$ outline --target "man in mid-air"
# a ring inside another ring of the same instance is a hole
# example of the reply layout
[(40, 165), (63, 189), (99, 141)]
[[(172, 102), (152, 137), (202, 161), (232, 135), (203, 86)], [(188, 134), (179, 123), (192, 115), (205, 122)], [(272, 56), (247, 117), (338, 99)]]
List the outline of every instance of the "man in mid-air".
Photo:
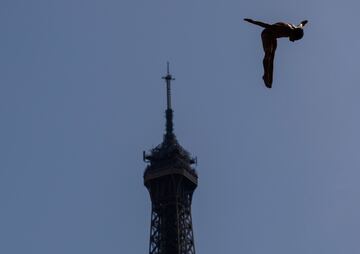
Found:
[(265, 54), (263, 61), (264, 72), (263, 79), (267, 87), (270, 88), (272, 87), (273, 73), (273, 62), (275, 54), (275, 51), (277, 47), (277, 38), (288, 37), (290, 41), (294, 42), (295, 41), (300, 39), (304, 36), (303, 28), (308, 21), (306, 20), (303, 21), (297, 26), (288, 23), (280, 22), (273, 24), (269, 24), (258, 21), (246, 18), (244, 20), (248, 22), (265, 28), (261, 34), (263, 47)]

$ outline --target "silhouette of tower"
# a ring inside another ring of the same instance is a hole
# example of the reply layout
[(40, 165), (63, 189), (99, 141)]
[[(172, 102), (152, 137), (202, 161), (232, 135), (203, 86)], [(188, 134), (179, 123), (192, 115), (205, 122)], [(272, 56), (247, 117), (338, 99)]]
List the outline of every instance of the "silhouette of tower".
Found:
[(148, 190), (150, 195), (152, 204), (149, 254), (195, 254), (194, 242), (191, 211), (192, 196), (197, 184), (198, 175), (191, 165), (196, 162), (185, 149), (180, 146), (173, 131), (173, 111), (171, 107), (171, 81), (174, 80), (169, 71), (169, 62), (167, 68), (167, 75), (162, 78), (166, 80), (167, 98), (166, 121), (166, 130), (162, 143), (150, 151), (150, 154), (143, 152), (144, 161), (149, 162), (144, 173), (144, 184)]

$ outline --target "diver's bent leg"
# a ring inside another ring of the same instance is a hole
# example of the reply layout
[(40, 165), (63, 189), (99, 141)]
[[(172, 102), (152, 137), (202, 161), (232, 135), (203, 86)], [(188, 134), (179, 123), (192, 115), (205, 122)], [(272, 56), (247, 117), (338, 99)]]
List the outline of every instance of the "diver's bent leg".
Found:
[(273, 81), (273, 68), (274, 64), (273, 66), (274, 60), (274, 55), (273, 53), (270, 57), (268, 65), (268, 75), (269, 87), (270, 89)]
[(268, 78), (269, 84), (269, 86), (267, 87), (271, 88), (273, 80), (273, 69), (274, 63), (275, 53), (277, 46), (277, 41), (275, 40), (274, 39), (270, 53), (268, 67), (268, 72), (269, 80)]
[(266, 86), (266, 87), (271, 88), (272, 86), (272, 68), (273, 70), (272, 56), (269, 54), (265, 54), (263, 61), (263, 65), (264, 71), (263, 79)]
[(276, 39), (270, 29), (264, 29), (262, 33), (261, 34), (263, 47), (265, 54), (263, 61), (264, 74), (263, 77), (265, 84), (268, 88), (271, 88), (272, 82), (272, 64), (274, 53), (274, 49), (276, 49)]

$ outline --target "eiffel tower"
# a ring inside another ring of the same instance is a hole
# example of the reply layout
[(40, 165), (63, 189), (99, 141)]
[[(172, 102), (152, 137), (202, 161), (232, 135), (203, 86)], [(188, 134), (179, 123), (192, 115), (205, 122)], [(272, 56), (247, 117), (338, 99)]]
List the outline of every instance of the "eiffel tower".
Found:
[(169, 71), (169, 62), (167, 68), (167, 75), (162, 78), (166, 81), (167, 99), (166, 120), (166, 129), (162, 143), (150, 151), (150, 153), (143, 152), (143, 158), (148, 164), (144, 173), (144, 184), (149, 192), (152, 204), (151, 213), (150, 241), (149, 250), (149, 254), (195, 254), (193, 230), (191, 212), (191, 206), (193, 193), (197, 186), (198, 177), (196, 171), (192, 166), (196, 161), (178, 142), (173, 131), (173, 111), (171, 105), (171, 83), (174, 79)]

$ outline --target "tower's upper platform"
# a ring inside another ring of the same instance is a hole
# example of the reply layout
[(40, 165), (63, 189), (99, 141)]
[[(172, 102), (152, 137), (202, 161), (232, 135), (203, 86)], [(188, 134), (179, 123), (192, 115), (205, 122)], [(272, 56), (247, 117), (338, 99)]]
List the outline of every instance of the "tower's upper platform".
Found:
[(172, 174), (179, 174), (184, 176), (197, 185), (197, 174), (195, 170), (192, 166), (196, 161), (178, 142), (174, 133), (173, 132), (173, 111), (171, 107), (171, 81), (174, 80), (169, 71), (169, 64), (168, 66), (167, 75), (162, 79), (165, 79), (167, 88), (167, 98), (166, 121), (166, 133), (165, 131), (163, 142), (151, 150), (149, 154), (144, 152), (143, 159), (150, 164), (146, 167), (144, 174), (144, 179), (145, 183), (153, 179)]

